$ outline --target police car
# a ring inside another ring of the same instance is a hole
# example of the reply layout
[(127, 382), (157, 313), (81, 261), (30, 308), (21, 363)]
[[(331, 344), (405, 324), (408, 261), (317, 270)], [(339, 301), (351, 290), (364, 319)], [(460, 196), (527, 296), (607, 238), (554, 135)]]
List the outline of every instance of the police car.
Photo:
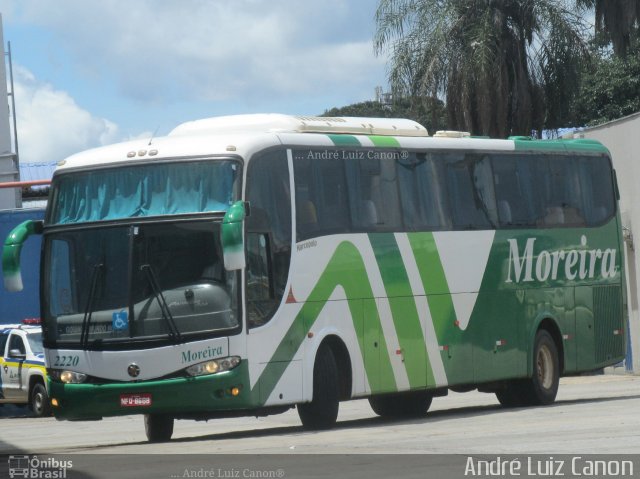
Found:
[(25, 320), (21, 325), (0, 325), (0, 404), (20, 404), (29, 405), (36, 416), (40, 417), (50, 415), (50, 407), (47, 389), (47, 381), (42, 340), (42, 331), (38, 320)]

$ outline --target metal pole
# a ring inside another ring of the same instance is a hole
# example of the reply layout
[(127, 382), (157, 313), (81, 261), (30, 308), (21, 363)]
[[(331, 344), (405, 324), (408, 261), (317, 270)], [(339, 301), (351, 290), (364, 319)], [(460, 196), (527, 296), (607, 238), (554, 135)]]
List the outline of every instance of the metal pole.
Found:
[(17, 127), (16, 113), (15, 106), (15, 102), (14, 85), (12, 65), (11, 46), (10, 41), (7, 42), (8, 48), (8, 61), (10, 81), (11, 93), (12, 114), (14, 137), (15, 155), (16, 161), (15, 159), (17, 174), (17, 180), (20, 181), (20, 177), (19, 162), (20, 164), (19, 155)]
[[(14, 180), (19, 181), (21, 180), (17, 129), (17, 122), (15, 104), (15, 95), (13, 74), (12, 63), (11, 46), (10, 42), (7, 42), (7, 47), (8, 49), (6, 55), (8, 59), (9, 76), (11, 92), (7, 94), (11, 97), (11, 109), (13, 126), (15, 154), (13, 164), (15, 170)], [(15, 192), (15, 203), (16, 207), (21, 208), (22, 206), (22, 191), (19, 187)]]
[(18, 188), (34, 186), (49, 185), (51, 184), (51, 180), (34, 180), (30, 181), (6, 182), (0, 183), (0, 189), (5, 188)]

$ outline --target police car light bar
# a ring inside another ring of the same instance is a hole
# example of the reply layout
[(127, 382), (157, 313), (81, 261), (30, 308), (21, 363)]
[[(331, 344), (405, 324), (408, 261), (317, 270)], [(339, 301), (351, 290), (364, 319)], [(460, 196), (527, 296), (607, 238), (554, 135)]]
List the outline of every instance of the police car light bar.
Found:
[(22, 324), (25, 325), (40, 325), (41, 323), (41, 319), (39, 318), (26, 318), (22, 320)]

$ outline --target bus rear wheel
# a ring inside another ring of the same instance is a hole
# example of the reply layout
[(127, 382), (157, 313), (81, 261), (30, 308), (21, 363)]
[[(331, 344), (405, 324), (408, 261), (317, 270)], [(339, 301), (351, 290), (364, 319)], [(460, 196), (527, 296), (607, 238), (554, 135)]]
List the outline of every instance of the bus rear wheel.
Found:
[(313, 380), (313, 397), (311, 402), (299, 404), (297, 406), (298, 413), (304, 428), (312, 430), (325, 429), (331, 428), (335, 423), (337, 419), (339, 406), (339, 395), (338, 370), (335, 357), (330, 347), (325, 344), (320, 347), (318, 351), (314, 367)]
[(549, 332), (541, 329), (536, 335), (534, 344), (533, 365), (533, 376), (527, 379), (510, 381), (505, 389), (496, 392), (496, 396), (501, 404), (506, 407), (547, 405), (553, 403), (557, 395), (560, 373), (560, 366), (558, 350), (555, 342)]
[(174, 418), (170, 416), (158, 414), (146, 414), (144, 417), (145, 429), (146, 435), (149, 442), (166, 442), (170, 440), (173, 434), (174, 422)]
[(404, 417), (422, 417), (427, 413), (432, 401), (432, 396), (426, 391), (414, 391), (410, 392), (397, 394), (390, 394), (370, 397), (369, 402), (374, 412), (381, 417), (397, 418)]
[(539, 330), (536, 336), (533, 360), (533, 375), (531, 379), (525, 383), (525, 394), (530, 405), (547, 405), (553, 403), (556, 397), (559, 383), (560, 370), (558, 350), (555, 342), (550, 334), (545, 330)]

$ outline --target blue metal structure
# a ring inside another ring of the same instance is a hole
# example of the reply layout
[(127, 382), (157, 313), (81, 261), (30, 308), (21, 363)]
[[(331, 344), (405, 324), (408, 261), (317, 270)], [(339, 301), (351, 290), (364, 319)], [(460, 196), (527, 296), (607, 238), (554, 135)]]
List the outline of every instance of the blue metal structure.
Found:
[[(9, 293), (0, 284), (0, 325), (18, 323), (26, 318), (40, 317), (39, 279), (41, 236), (35, 235), (25, 243), (21, 261), (24, 290), (18, 293)], [(44, 208), (28, 209), (4, 210), (0, 212), (0, 237), (3, 241), (15, 226), (27, 220), (33, 220), (44, 219)]]

